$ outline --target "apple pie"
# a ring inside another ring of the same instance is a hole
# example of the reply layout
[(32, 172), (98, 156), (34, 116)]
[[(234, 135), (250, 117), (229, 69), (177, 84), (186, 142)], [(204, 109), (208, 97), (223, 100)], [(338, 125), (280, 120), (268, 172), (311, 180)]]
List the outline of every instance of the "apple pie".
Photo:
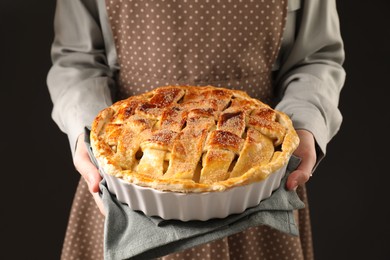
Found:
[(286, 165), (291, 155), (298, 145), (299, 140), (289, 117), (285, 114), (248, 95), (242, 91), (210, 86), (201, 87), (195, 86), (164, 86), (140, 95), (130, 97), (115, 103), (100, 112), (92, 124), (90, 137), (92, 150), (103, 172), (136, 185), (153, 188), (157, 190), (187, 193), (221, 191), (234, 187), (261, 181), (269, 177), (272, 173)]

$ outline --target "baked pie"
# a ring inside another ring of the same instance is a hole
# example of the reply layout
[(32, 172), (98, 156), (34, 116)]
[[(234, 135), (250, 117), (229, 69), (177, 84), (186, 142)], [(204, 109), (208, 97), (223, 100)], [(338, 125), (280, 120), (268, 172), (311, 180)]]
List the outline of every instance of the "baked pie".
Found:
[(223, 191), (233, 187), (246, 185), (266, 179), (274, 172), (286, 165), (292, 153), (297, 147), (299, 140), (289, 117), (241, 91), (209, 86), (202, 87), (194, 86), (164, 86), (143, 94), (119, 101), (99, 113), (92, 124), (90, 137), (92, 150), (103, 172), (133, 184), (162, 191), (193, 193), (216, 191)]

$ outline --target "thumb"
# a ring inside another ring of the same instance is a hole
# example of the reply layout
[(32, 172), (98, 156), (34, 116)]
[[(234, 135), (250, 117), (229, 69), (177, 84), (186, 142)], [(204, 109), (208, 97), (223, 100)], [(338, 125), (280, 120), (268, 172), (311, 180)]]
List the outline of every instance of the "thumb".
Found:
[(302, 159), (297, 169), (290, 174), (287, 180), (286, 187), (289, 190), (295, 190), (299, 185), (303, 185), (308, 181), (310, 177), (316, 162), (316, 156), (315, 143), (314, 136), (309, 132), (305, 130), (297, 130), (297, 135), (298, 133), (300, 139), (300, 143), (294, 154)]
[(101, 177), (98, 170), (97, 169), (90, 161), (84, 161), (77, 167), (76, 167), (80, 173), (86, 181), (88, 185), (90, 192), (93, 193), (99, 192), (99, 184), (101, 180)]
[(298, 169), (292, 172), (289, 176), (287, 180), (286, 187), (289, 190), (296, 190), (296, 188), (300, 185), (302, 185), (308, 181), (311, 175), (310, 171), (300, 169), (299, 167)]
[(79, 173), (80, 173), (87, 183), (90, 191), (91, 193), (95, 193), (99, 191), (99, 184), (102, 178), (101, 177), (98, 170), (95, 166), (90, 160), (86, 145), (84, 144), (82, 137), (79, 137), (73, 160), (76, 168)]

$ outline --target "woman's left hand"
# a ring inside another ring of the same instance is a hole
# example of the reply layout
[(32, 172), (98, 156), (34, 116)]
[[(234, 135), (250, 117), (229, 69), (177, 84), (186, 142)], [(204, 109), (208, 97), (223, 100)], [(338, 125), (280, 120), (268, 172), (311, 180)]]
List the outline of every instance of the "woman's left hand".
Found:
[(300, 139), (300, 143), (298, 147), (294, 152), (294, 155), (300, 157), (302, 160), (300, 164), (296, 170), (291, 173), (287, 180), (286, 187), (289, 190), (295, 190), (298, 186), (306, 183), (309, 179), (311, 177), (312, 171), (316, 163), (317, 158), (315, 146), (315, 141), (314, 137), (312, 133), (306, 130), (297, 130), (297, 133)]

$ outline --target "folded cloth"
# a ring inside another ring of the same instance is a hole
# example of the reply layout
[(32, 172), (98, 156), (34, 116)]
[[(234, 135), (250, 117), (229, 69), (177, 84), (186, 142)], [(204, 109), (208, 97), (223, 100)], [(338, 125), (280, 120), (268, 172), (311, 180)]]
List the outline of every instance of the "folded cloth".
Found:
[[(185, 222), (177, 220), (164, 220), (158, 217), (149, 217), (140, 212), (132, 210), (126, 205), (121, 203), (108, 190), (105, 180), (100, 183), (101, 195), (106, 211), (106, 215), (104, 233), (104, 255), (106, 260), (129, 259), (151, 259), (189, 248), (234, 234), (243, 231), (247, 228), (262, 225), (267, 225), (283, 232), (296, 236), (299, 234), (293, 214), (293, 210), (303, 208), (305, 205), (299, 198), (295, 191), (287, 191), (285, 188), (286, 179), (290, 172), (297, 168), (300, 162), (299, 158), (292, 156), (287, 167), (287, 171), (278, 189), (274, 191), (270, 197), (262, 201), (258, 206), (250, 208), (240, 214), (234, 214), (222, 219), (213, 219), (206, 221), (191, 221)], [(87, 136), (86, 142), (89, 147), (89, 140)]]

